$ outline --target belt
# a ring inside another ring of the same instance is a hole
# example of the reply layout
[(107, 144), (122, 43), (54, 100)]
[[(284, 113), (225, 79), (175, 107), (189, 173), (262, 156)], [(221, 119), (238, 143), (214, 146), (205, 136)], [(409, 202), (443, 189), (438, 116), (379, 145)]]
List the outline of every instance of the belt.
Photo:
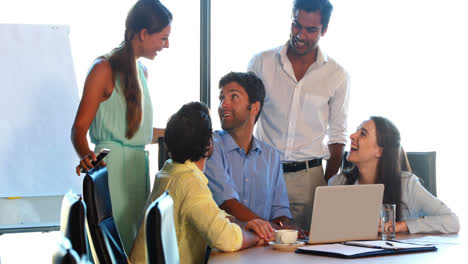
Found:
[(310, 168), (320, 166), (322, 165), (322, 159), (314, 159), (312, 160), (300, 162), (284, 163), (283, 164), (283, 171), (286, 172), (294, 172), (306, 169), (307, 167), (306, 163), (308, 163), (308, 167)]

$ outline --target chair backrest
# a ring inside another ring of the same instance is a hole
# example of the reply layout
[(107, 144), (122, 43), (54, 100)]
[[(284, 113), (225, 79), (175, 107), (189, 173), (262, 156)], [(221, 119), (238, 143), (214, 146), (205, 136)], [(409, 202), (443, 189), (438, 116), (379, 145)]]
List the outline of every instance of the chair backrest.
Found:
[(108, 183), (108, 173), (106, 167), (95, 167), (86, 174), (83, 183), (83, 195), (87, 208), (87, 227), (91, 251), (95, 262), (104, 263), (128, 263), (126, 254), (122, 245), (112, 214), (112, 207)]
[(179, 254), (174, 222), (174, 217), (173, 200), (166, 190), (158, 199), (151, 203), (146, 212), (145, 218), (147, 255), (148, 263), (152, 264), (173, 263), (179, 263)]
[(169, 156), (167, 148), (164, 142), (164, 137), (159, 137), (158, 140), (158, 166), (159, 170), (161, 170), (164, 164), (169, 158)]
[(71, 243), (67, 237), (63, 236), (57, 245), (58, 247), (54, 253), (52, 257), (52, 264), (77, 264), (81, 263), (81, 260), (77, 252), (72, 248), (72, 244)]
[(86, 206), (81, 197), (69, 190), (64, 196), (62, 201), (61, 212), (60, 230), (63, 235), (70, 241), (72, 247), (76, 252), (80, 256), (87, 255), (87, 245), (85, 225), (86, 211)]
[(354, 165), (351, 162), (347, 160), (348, 151), (344, 151), (343, 157), (342, 159), (341, 170), (343, 170), (351, 168)]
[(407, 152), (407, 156), (412, 170), (412, 173), (418, 176), (422, 181), (423, 186), (429, 191), (432, 195), (437, 196), (436, 182), (436, 152), (434, 151), (432, 152)]

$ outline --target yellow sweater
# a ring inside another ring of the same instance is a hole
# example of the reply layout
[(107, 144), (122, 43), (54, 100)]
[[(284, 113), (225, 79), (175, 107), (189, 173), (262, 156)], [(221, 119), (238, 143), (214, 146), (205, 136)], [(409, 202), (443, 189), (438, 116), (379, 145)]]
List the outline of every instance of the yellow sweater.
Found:
[[(208, 181), (202, 171), (191, 161), (187, 161), (183, 164), (168, 160), (160, 172), (157, 174), (152, 192), (146, 204), (145, 209), (165, 191), (168, 190), (174, 201), (174, 218), (179, 251), (180, 263), (203, 263), (207, 245), (214, 248), (224, 251), (234, 251), (240, 249), (242, 244), (242, 232), (239, 226), (231, 222), (226, 218), (227, 214), (217, 206), (207, 185)], [(147, 263), (146, 256), (146, 245), (144, 231), (144, 224), (142, 224), (134, 244), (130, 257), (131, 263)]]

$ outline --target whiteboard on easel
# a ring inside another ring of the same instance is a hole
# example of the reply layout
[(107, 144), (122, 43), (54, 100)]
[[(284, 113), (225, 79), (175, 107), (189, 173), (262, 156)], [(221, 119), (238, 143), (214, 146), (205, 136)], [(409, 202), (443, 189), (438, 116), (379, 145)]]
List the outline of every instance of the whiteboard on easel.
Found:
[(70, 140), (70, 133), (75, 114), (79, 103), (79, 98), (69, 39), (69, 27), (64, 25), (46, 25), (0, 24), (0, 95), (0, 138), (1, 142), (0, 155), (0, 197), (28, 197), (62, 195), (71, 189), (80, 194), (82, 177), (77, 177), (74, 171), (79, 160), (75, 153)]

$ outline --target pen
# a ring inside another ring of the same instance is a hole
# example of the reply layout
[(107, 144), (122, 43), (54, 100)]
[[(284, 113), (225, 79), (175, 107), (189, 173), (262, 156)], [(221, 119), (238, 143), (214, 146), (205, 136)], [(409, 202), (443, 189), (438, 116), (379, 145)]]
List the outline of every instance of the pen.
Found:
[(395, 250), (401, 249), (399, 247), (395, 246), (396, 245), (390, 242), (386, 241), (385, 244), (390, 246)]
[(385, 241), (385, 245), (390, 246), (391, 248), (384, 246), (375, 245), (362, 243), (358, 242), (350, 241), (346, 241), (341, 244), (347, 245), (364, 247), (380, 249), (387, 249), (398, 250), (399, 248), (394, 244), (387, 241)]
[(374, 245), (365, 244), (357, 242), (350, 242), (346, 241), (341, 243), (344, 245), (347, 245), (354, 246), (370, 248), (381, 249), (386, 249), (385, 247)]

